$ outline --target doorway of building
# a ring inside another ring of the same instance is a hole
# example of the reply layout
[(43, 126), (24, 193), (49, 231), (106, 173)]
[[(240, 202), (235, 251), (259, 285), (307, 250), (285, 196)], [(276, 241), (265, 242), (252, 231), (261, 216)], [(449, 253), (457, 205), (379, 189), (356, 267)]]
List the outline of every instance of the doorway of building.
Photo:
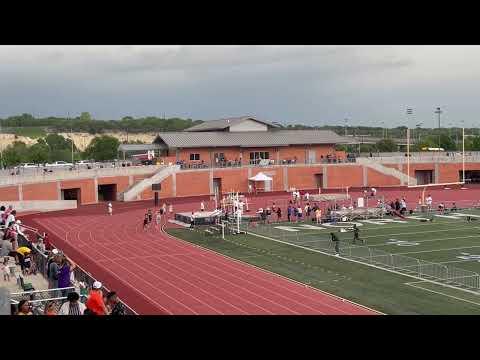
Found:
[(117, 199), (117, 185), (115, 184), (101, 184), (103, 185), (98, 185), (98, 201), (116, 201)]
[(64, 200), (76, 200), (78, 205), (80, 205), (81, 193), (81, 189), (79, 188), (71, 188), (69, 189), (62, 189), (61, 192), (61, 199)]
[(314, 174), (315, 178), (316, 188), (318, 189), (323, 187), (323, 174)]
[(420, 185), (430, 184), (434, 182), (433, 170), (416, 170), (415, 173), (415, 177), (417, 181), (417, 184)]
[(213, 190), (215, 198), (219, 201), (221, 200), (222, 190), (221, 182), (221, 178), (214, 178), (213, 181)]
[[(479, 184), (480, 182), (480, 171), (478, 170), (466, 170), (465, 173), (465, 183)], [(460, 170), (459, 173), (459, 181), (463, 181), (463, 170)]]

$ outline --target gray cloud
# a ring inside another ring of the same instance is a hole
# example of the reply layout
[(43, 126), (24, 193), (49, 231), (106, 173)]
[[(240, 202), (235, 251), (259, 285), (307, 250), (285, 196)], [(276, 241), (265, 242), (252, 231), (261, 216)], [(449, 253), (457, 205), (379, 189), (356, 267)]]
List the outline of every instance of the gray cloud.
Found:
[[(459, 123), (461, 119), (470, 125), (476, 123), (477, 103), (476, 95), (480, 89), (480, 47), (474, 46), (185, 46), (0, 46), (0, 118), (28, 111), (40, 116), (74, 114), (89, 110), (95, 118), (110, 119), (125, 116), (165, 115), (205, 119), (248, 114), (275, 121), (314, 124), (339, 124), (347, 116), (352, 124), (379, 125), (382, 121), (392, 126), (412, 124), (422, 121), (428, 126), (436, 126), (433, 111), (436, 106), (444, 107), (445, 122)], [(414, 119), (407, 120), (404, 115), (406, 107), (414, 107)]]

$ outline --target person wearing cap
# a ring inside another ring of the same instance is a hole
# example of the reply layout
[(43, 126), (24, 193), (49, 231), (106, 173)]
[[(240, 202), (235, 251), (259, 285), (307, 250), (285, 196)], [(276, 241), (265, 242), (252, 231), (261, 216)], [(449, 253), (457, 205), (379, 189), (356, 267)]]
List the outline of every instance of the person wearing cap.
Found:
[(96, 280), (93, 284), (92, 289), (89, 294), (86, 304), (86, 308), (91, 312), (96, 315), (108, 315), (108, 310), (105, 305), (103, 298), (103, 293), (101, 289), (102, 287), (102, 283)]

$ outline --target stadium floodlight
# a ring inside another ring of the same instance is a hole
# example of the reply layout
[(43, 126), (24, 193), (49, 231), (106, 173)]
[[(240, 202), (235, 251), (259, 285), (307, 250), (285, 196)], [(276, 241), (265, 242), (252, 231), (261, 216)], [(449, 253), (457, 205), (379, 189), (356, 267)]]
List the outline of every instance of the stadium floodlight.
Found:
[(437, 107), (435, 113), (436, 114), (438, 115), (438, 128), (439, 132), (438, 139), (438, 148), (441, 148), (441, 138), (440, 134), (441, 124), (441, 117), (442, 111), (440, 107)]

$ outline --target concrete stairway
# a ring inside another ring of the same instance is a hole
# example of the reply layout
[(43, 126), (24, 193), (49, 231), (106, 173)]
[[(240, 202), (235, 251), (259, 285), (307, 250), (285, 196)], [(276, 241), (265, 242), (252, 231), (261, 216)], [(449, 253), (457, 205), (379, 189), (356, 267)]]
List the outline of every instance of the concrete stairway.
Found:
[(150, 188), (154, 184), (160, 183), (169, 176), (176, 172), (180, 170), (180, 165), (172, 165), (170, 166), (166, 166), (157, 172), (152, 176), (148, 178), (142, 180), (134, 184), (121, 194), (120, 200), (125, 201), (132, 201), (137, 200), (137, 197), (145, 190)]
[(356, 161), (357, 163), (368, 167), (372, 169), (385, 175), (394, 177), (399, 179), (401, 185), (417, 185), (417, 180), (410, 176), (410, 181), (408, 175), (398, 170), (393, 168), (387, 167), (373, 160), (366, 158), (357, 158)]

